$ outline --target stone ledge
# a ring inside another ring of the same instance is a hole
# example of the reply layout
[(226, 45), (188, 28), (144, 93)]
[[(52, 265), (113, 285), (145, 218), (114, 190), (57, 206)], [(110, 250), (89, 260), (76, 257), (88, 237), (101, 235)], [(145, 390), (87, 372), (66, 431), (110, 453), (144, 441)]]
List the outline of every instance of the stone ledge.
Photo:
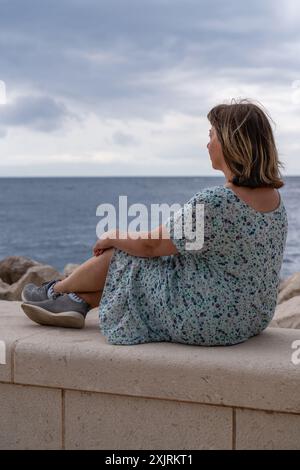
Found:
[(45, 327), (34, 324), (23, 313), (18, 302), (0, 301), (0, 340), (6, 341), (7, 365), (0, 365), (0, 382), (39, 386), (42, 387), (161, 399), (262, 410), (269, 410), (290, 413), (300, 413), (300, 365), (295, 365), (291, 362), (292, 342), (300, 338), (299, 330), (275, 328), (268, 328), (260, 335), (238, 345), (227, 347), (206, 347), (169, 343), (151, 343), (129, 346), (108, 344), (99, 329), (97, 308), (89, 314), (85, 330), (76, 330)]
[(291, 363), (292, 342), (300, 338), (299, 330), (271, 328), (244, 343), (229, 347), (205, 347), (168, 343), (151, 343), (129, 346), (116, 346), (108, 344), (99, 329), (97, 308), (88, 315), (85, 329), (77, 330), (42, 327), (31, 322), (23, 313), (18, 302), (0, 301), (0, 339), (6, 343), (7, 363), (0, 366), (0, 449), (170, 449), (300, 449), (300, 367)]

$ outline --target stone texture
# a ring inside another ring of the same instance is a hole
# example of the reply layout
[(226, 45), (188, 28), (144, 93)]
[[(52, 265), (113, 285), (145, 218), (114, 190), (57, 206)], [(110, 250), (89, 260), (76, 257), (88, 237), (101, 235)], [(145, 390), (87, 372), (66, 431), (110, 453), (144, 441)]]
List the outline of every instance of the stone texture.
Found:
[(281, 288), (278, 295), (277, 302), (279, 304), (295, 296), (300, 295), (300, 272), (296, 272), (282, 283)]
[(300, 450), (300, 415), (248, 410), (236, 410), (236, 449), (241, 450)]
[(68, 264), (64, 267), (64, 269), (63, 273), (65, 277), (69, 276), (76, 268), (80, 266), (81, 265), (77, 264), (70, 263)]
[(0, 365), (0, 381), (5, 382), (10, 382), (14, 380), (13, 374), (14, 372), (13, 355), (16, 344), (20, 339), (28, 337), (35, 334), (40, 334), (40, 330), (38, 325), (32, 322), (31, 323), (20, 308), (21, 303), (15, 302), (0, 301), (0, 340), (4, 342), (6, 355), (6, 363)]
[(7, 257), (0, 261), (0, 278), (6, 283), (10, 285), (16, 282), (26, 273), (28, 269), (34, 266), (40, 265), (41, 264), (29, 258), (21, 256), (11, 256)]
[(290, 328), (296, 329), (300, 329), (300, 295), (293, 297), (288, 300), (283, 302), (276, 307), (275, 313), (273, 318), (270, 324), (271, 327)]
[(17, 450), (60, 449), (62, 441), (62, 414), (61, 391), (34, 387), (26, 387), (17, 385), (0, 383), (0, 449), (11, 450)]
[(280, 278), (278, 289), (278, 293), (279, 292), (285, 287), (286, 283), (286, 281), (287, 279)]
[(150, 343), (129, 346), (108, 344), (98, 328), (98, 313), (96, 308), (88, 317), (86, 329), (80, 330), (61, 329), (40, 326), (40, 333), (18, 341), (15, 350), (15, 380), (19, 383), (25, 383), (69, 389), (177, 400), (202, 403), (296, 412), (300, 412), (300, 369), (291, 362), (293, 340), (299, 339), (299, 331), (290, 329), (268, 328), (265, 332), (241, 344), (229, 347), (206, 347), (169, 343)]
[(0, 277), (0, 291), (1, 289), (5, 289), (9, 288), (9, 284), (5, 283)]
[(61, 278), (60, 273), (55, 270), (52, 266), (44, 265), (37, 265), (29, 268), (26, 272), (18, 281), (11, 285), (1, 286), (0, 284), (0, 299), (5, 300), (21, 300), (21, 293), (24, 286), (28, 283), (34, 283), (40, 285), (44, 282), (48, 281), (55, 278)]
[(157, 449), (231, 449), (232, 441), (232, 410), (228, 408), (171, 401), (117, 396), (106, 394), (66, 391), (65, 398), (65, 441), (66, 449)]
[[(54, 448), (62, 442), (61, 429), (62, 413), (60, 400), (65, 388), (66, 443), (71, 448), (79, 448), (81, 440), (86, 447), (99, 448), (107, 442), (106, 429), (110, 434), (112, 448), (125, 445), (130, 449), (133, 441), (143, 447), (143, 436), (150, 435), (150, 441), (154, 448), (159, 445), (155, 432), (162, 417), (162, 447), (177, 448), (179, 437), (185, 446), (187, 441), (211, 448), (228, 448), (229, 425), (226, 413), (236, 407), (237, 419), (237, 446), (253, 448), (276, 446), (279, 441), (284, 447), (294, 446), (295, 434), (299, 435), (298, 420), (300, 413), (300, 366), (292, 362), (293, 342), (299, 339), (299, 330), (269, 327), (260, 335), (236, 346), (211, 348), (169, 343), (152, 343), (130, 346), (110, 346), (98, 329), (98, 309), (89, 312), (84, 330), (43, 327), (30, 321), (20, 308), (20, 303), (0, 301), (0, 340), (5, 339), (8, 351), (8, 364), (0, 367), (0, 448)], [(261, 414), (242, 417), (241, 411), (254, 413), (255, 408)], [(278, 411), (276, 415), (266, 414), (266, 410)], [(191, 422), (192, 434), (187, 425)], [(133, 425), (126, 425), (131, 418)], [(207, 428), (207, 436), (202, 430)], [(16, 384), (3, 383), (11, 381)]]

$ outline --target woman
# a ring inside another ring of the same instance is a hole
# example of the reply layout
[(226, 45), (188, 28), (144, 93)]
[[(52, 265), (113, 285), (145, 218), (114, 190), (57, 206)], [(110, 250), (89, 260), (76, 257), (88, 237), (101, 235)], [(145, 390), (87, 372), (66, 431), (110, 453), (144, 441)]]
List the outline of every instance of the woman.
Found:
[[(279, 170), (281, 166), (268, 117), (260, 107), (246, 100), (236, 103), (215, 106), (207, 115), (211, 125), (208, 149), (213, 168), (224, 172), (226, 185), (211, 187), (197, 193), (185, 204), (184, 208), (168, 218), (167, 222), (148, 234), (147, 238), (134, 239), (129, 233), (122, 240), (117, 230), (105, 233), (94, 246), (94, 256), (79, 267), (68, 278), (58, 281), (54, 280), (39, 287), (31, 284), (24, 287), (22, 308), (31, 319), (40, 324), (70, 327), (82, 327), (88, 310), (99, 305), (100, 328), (110, 344), (134, 344), (156, 341), (166, 341), (210, 346), (238, 344), (263, 331), (271, 321), (275, 309), (279, 279), (287, 233), (287, 216), (283, 202), (277, 189), (283, 186)], [(174, 234), (175, 222), (184, 218), (185, 210), (190, 211), (194, 221), (196, 204), (204, 204), (204, 243), (195, 250), (187, 249), (187, 237), (177, 238)]]

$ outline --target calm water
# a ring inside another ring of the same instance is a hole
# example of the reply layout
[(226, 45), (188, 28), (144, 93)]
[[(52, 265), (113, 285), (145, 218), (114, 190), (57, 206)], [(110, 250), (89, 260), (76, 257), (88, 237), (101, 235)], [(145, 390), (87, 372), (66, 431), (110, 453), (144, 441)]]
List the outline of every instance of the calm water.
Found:
[[(12, 255), (21, 255), (30, 257), (40, 262), (50, 264), (62, 271), (67, 262), (80, 263), (92, 255), (92, 248), (96, 240), (96, 226), (100, 218), (95, 215), (97, 206), (102, 203), (111, 203), (118, 209), (119, 195), (128, 195), (128, 206), (134, 203), (144, 203), (149, 209), (151, 203), (183, 204), (194, 194), (205, 187), (224, 184), (224, 177), (105, 177), (103, 178), (0, 178), (0, 259)], [(281, 278), (300, 270), (300, 255), (298, 234), (300, 233), (300, 177), (286, 177), (286, 184), (280, 191), (288, 213), (289, 223), (289, 231)]]

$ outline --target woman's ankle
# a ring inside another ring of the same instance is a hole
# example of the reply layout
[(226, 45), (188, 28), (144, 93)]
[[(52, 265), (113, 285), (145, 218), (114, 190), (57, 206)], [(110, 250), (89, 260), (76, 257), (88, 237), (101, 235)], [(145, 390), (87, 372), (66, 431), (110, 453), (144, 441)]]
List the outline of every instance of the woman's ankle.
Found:
[(65, 293), (64, 288), (63, 290), (62, 282), (64, 281), (60, 280), (56, 282), (53, 286), (53, 291), (56, 293)]

